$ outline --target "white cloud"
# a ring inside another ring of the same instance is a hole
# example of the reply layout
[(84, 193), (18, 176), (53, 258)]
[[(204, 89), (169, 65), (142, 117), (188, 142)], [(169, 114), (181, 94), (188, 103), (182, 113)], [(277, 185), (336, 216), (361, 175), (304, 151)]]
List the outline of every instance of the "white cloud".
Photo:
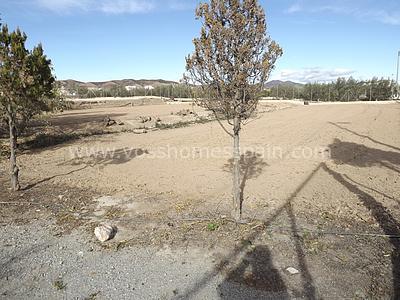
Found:
[(196, 5), (192, 0), (35, 0), (37, 5), (41, 7), (61, 14), (65, 13), (88, 12), (100, 12), (108, 14), (125, 14), (146, 13), (157, 9), (182, 10), (192, 8)]
[(146, 1), (142, 1), (134, 0), (136, 1), (128, 0), (102, 0), (104, 1), (99, 1), (100, 6), (100, 10), (106, 13), (114, 14), (135, 13), (141, 13), (150, 11), (154, 9), (154, 5), (152, 2)]
[(275, 75), (271, 78), (275, 80), (292, 81), (301, 83), (314, 82), (329, 82), (335, 80), (339, 77), (348, 77), (354, 74), (356, 72), (353, 70), (340, 68), (328, 69), (321, 68), (317, 67), (311, 68), (306, 68), (298, 70), (288, 69), (283, 70)]
[(286, 11), (288, 13), (294, 13), (298, 12), (302, 10), (302, 8), (300, 4), (301, 3), (295, 3), (289, 7)]
[(164, 2), (168, 3), (167, 4), (169, 9), (174, 10), (180, 11), (181, 10), (194, 10), (198, 3), (197, 1), (185, 0), (169, 0)]
[(385, 24), (396, 25), (400, 25), (400, 11), (389, 12), (387, 11), (382, 10), (378, 11), (371, 11), (365, 14), (366, 17), (370, 17), (380, 22)]
[(361, 21), (375, 21), (386, 24), (393, 25), (400, 25), (400, 3), (396, 0), (389, 0), (384, 6), (381, 1), (363, 0), (364, 1), (358, 0), (351, 1), (345, 0), (328, 0), (324, 1), (308, 0), (302, 0), (293, 3), (285, 12), (291, 14), (302, 12), (312, 14), (317, 14), (322, 12), (345, 15), (353, 17)]
[(42, 7), (56, 12), (60, 12), (68, 10), (75, 9), (86, 10), (90, 5), (91, 0), (37, 0), (37, 3)]

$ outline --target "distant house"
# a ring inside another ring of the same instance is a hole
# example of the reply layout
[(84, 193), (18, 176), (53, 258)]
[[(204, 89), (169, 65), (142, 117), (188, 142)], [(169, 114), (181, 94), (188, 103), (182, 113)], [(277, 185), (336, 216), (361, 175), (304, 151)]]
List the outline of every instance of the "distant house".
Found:
[(155, 88), (153, 86), (149, 85), (145, 86), (144, 85), (144, 89), (149, 90), (154, 90)]
[(102, 89), (98, 87), (88, 87), (88, 90), (91, 91), (99, 91)]
[(130, 91), (138, 89), (138, 86), (134, 85), (130, 86), (125, 86), (125, 89), (128, 91)]
[(72, 92), (65, 87), (66, 86), (61, 86), (60, 91), (61, 95), (68, 97), (75, 96), (76, 96), (76, 92)]

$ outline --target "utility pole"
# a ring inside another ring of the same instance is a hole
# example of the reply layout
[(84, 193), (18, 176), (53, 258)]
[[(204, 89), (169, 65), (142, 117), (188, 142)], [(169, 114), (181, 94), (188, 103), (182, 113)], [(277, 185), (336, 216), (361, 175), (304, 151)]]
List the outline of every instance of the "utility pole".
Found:
[(397, 91), (397, 97), (399, 97), (400, 96), (399, 85), (399, 73), (400, 57), (400, 50), (398, 51), (397, 64), (397, 73), (396, 77)]

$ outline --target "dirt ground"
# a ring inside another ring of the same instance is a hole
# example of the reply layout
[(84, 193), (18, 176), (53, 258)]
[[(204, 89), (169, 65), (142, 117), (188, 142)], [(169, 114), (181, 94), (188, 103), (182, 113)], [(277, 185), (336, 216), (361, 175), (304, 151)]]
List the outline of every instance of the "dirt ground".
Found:
[[(120, 123), (112, 133), (83, 137), (53, 146), (23, 151), (18, 157), (23, 191), (13, 195), (8, 189), (6, 159), (1, 160), (1, 226), (19, 226), (47, 220), (54, 232), (62, 238), (81, 230), (94, 245), (98, 245), (91, 234), (95, 225), (107, 221), (119, 227), (115, 239), (101, 246), (98, 251), (128, 251), (139, 246), (162, 248), (167, 244), (178, 253), (184, 249), (205, 249), (213, 255), (214, 268), (193, 283), (178, 287), (180, 292), (166, 298), (197, 298), (216, 276), (221, 279), (214, 288), (218, 293), (209, 297), (226, 299), (289, 298), (395, 298), (400, 298), (400, 109), (399, 103), (372, 104), (324, 105), (314, 104), (307, 106), (284, 103), (278, 104), (263, 103), (257, 116), (244, 126), (241, 137), (242, 157), (241, 162), (244, 224), (235, 224), (230, 220), (231, 188), (231, 140), (216, 121), (198, 122), (190, 115), (177, 117), (177, 113), (187, 109), (199, 116), (209, 116), (204, 110), (189, 104), (107, 107), (67, 111), (47, 121), (60, 132), (82, 132), (100, 129), (106, 115)], [(178, 128), (156, 128), (139, 135), (125, 129), (140, 126), (142, 116), (183, 125)], [(288, 275), (286, 267), (295, 267), (300, 274)], [(7, 293), (5, 282), (2, 276), (0, 290)], [(2, 250), (3, 261), (10, 253)]]

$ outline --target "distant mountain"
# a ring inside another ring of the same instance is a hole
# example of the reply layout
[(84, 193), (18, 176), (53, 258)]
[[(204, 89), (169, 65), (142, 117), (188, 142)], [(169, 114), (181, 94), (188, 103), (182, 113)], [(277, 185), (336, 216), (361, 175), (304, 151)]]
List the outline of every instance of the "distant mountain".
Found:
[[(161, 86), (171, 85), (175, 85), (179, 84), (178, 82), (159, 79), (154, 80), (144, 79), (137, 80), (133, 79), (112, 80), (108, 81), (98, 82), (84, 82), (68, 79), (70, 80), (60, 80), (59, 82), (64, 90), (71, 91), (75, 91), (80, 88), (83, 88), (99, 90), (107, 90), (111, 89), (116, 86), (125, 87), (133, 87), (138, 89), (150, 86), (154, 88)], [(291, 81), (272, 80), (265, 84), (265, 88), (273, 88), (280, 85), (288, 86), (293, 87), (300, 87), (304, 85), (302, 84)]]
[(303, 84), (294, 82), (292, 81), (285, 81), (277, 80), (273, 80), (266, 83), (265, 87), (267, 88), (271, 88), (282, 85), (284, 86), (288, 86), (292, 87), (292, 86), (296, 87), (300, 87), (304, 85)]
[(60, 80), (59, 82), (64, 89), (69, 90), (79, 88), (98, 89), (102, 89), (106, 90), (111, 88), (115, 86), (120, 86), (125, 87), (129, 86), (138, 88), (142, 88), (146, 86), (150, 86), (155, 87), (166, 85), (175, 85), (180, 83), (173, 81), (169, 81), (160, 79), (154, 80), (143, 79), (137, 80), (132, 79), (114, 80), (99, 82), (84, 82), (68, 79), (70, 80)]

